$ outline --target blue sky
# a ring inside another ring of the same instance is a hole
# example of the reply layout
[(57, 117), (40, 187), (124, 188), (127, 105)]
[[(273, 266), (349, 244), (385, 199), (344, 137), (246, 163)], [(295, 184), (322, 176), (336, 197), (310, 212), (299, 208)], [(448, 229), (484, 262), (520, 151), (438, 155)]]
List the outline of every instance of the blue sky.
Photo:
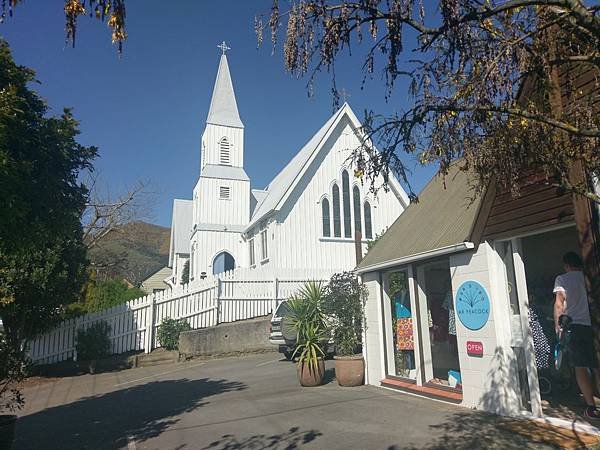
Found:
[[(0, 34), (10, 43), (16, 63), (34, 68), (41, 83), (35, 87), (57, 115), (65, 106), (73, 108), (75, 117), (81, 122), (80, 143), (99, 147), (100, 156), (95, 165), (103, 183), (114, 193), (125, 189), (139, 179), (150, 180), (157, 192), (155, 209), (147, 221), (170, 227), (172, 198), (189, 198), (199, 175), (200, 143), (220, 54), (217, 44), (225, 39), (231, 48), (228, 57), (240, 114), (245, 125), (245, 167), (254, 187), (263, 188), (333, 113), (329, 74), (321, 74), (316, 85), (314, 98), (308, 99), (305, 79), (297, 79), (284, 71), (281, 47), (272, 56), (267, 34), (263, 46), (257, 50), (253, 25), (255, 13), (269, 12), (270, 0), (242, 1), (237, 0), (205, 1), (179, 0), (166, 10), (161, 0), (128, 1), (127, 30), (129, 35), (122, 58), (118, 57), (106, 24), (85, 17), (81, 19), (75, 48), (65, 47), (63, 2), (58, 0), (27, 1), (16, 9), (15, 16), (0, 26)], [(353, 56), (341, 58), (336, 68), (338, 88), (343, 88), (350, 94), (349, 103), (360, 118), (366, 108), (385, 114), (405, 105), (405, 90), (399, 87), (389, 101), (385, 102), (380, 72), (361, 90), (361, 52), (357, 51)], [(411, 181), (418, 192), (435, 171), (432, 167), (420, 168), (413, 157), (405, 160), (413, 171)]]

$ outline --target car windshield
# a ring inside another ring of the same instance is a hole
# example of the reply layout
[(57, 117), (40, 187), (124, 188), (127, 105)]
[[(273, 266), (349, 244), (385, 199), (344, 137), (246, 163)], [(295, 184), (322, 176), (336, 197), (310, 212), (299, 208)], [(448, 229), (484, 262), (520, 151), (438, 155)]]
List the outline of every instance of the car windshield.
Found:
[(289, 310), (288, 305), (286, 301), (283, 301), (278, 307), (276, 311), (275, 316), (280, 317), (286, 316), (289, 312)]

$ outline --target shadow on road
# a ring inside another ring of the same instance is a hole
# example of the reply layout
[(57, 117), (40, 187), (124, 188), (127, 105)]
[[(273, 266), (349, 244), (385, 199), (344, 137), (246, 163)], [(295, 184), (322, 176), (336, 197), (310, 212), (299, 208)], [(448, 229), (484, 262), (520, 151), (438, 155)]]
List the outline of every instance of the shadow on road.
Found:
[(219, 439), (203, 449), (206, 450), (232, 450), (241, 449), (264, 450), (270, 449), (271, 450), (281, 449), (290, 450), (296, 449), (303, 445), (313, 441), (323, 434), (315, 430), (311, 430), (302, 432), (298, 427), (292, 427), (287, 432), (268, 436), (263, 434), (259, 434), (244, 438), (238, 438), (231, 434), (224, 435)]
[(248, 387), (243, 383), (225, 380), (216, 380), (204, 378), (199, 380), (177, 380), (157, 381), (101, 395), (84, 398), (72, 403), (46, 409), (17, 419), (16, 439), (12, 449), (90, 449), (127, 447), (130, 441), (141, 442), (159, 435), (179, 421), (178, 416), (208, 403), (206, 399), (212, 396), (232, 391), (244, 390)]
[(530, 421), (507, 418), (485, 413), (465, 411), (448, 416), (447, 420), (440, 424), (430, 425), (431, 435), (437, 437), (425, 446), (399, 445), (390, 446), (387, 450), (439, 450), (443, 449), (452, 450), (497, 449), (503, 450), (584, 448), (591, 443), (582, 436), (578, 435), (571, 430), (537, 424)]

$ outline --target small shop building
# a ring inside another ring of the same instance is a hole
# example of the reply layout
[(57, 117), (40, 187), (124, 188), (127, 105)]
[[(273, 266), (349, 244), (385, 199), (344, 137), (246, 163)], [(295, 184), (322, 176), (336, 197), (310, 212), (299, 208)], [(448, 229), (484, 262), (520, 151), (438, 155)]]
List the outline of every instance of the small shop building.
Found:
[(538, 328), (532, 322), (532, 311), (537, 314), (537, 321), (545, 330), (552, 329), (553, 282), (556, 276), (563, 272), (562, 256), (569, 251), (578, 252), (597, 271), (598, 236), (597, 205), (560, 192), (541, 175), (531, 174), (523, 177), (518, 198), (490, 187), (480, 195), (474, 196), (469, 172), (461, 170), (460, 160), (451, 165), (446, 176), (435, 176), (420, 194), (418, 203), (411, 204), (365, 256), (356, 269), (368, 289), (366, 308), (367, 323), (363, 348), (366, 362), (365, 383), (400, 390), (505, 415), (537, 417), (547, 417), (554, 414), (543, 400), (552, 378), (547, 374), (551, 361), (537, 362), (533, 336)]

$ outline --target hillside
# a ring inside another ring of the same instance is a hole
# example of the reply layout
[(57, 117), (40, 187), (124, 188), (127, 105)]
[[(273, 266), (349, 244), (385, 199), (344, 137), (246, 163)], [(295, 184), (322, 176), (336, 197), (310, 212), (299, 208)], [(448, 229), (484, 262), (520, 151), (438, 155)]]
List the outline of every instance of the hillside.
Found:
[(126, 225), (110, 233), (94, 248), (90, 252), (91, 265), (96, 269), (97, 277), (101, 279), (116, 277), (125, 278), (135, 285), (139, 285), (145, 278), (167, 264), (170, 239), (170, 228), (138, 221)]

